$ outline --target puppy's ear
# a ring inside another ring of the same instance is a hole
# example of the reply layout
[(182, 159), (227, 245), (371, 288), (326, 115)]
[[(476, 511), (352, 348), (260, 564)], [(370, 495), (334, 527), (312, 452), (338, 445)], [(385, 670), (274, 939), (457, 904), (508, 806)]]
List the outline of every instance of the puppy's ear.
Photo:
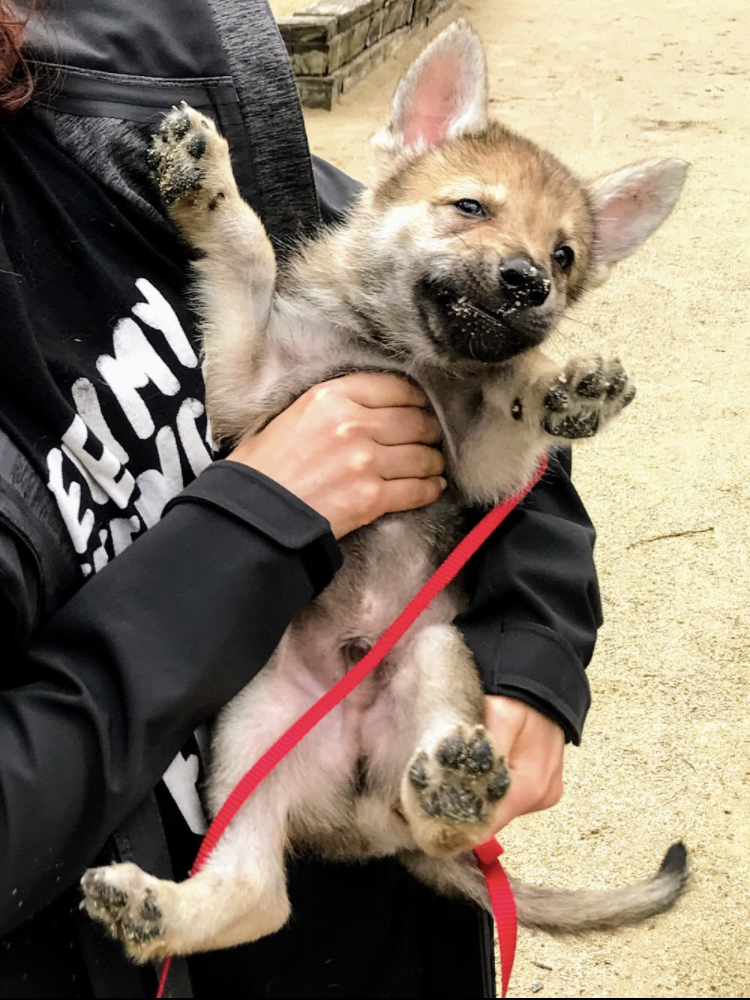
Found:
[(604, 281), (612, 265), (630, 255), (653, 233), (669, 214), (676, 203), (683, 186), (687, 170), (687, 163), (676, 159), (647, 160), (598, 179), (589, 188), (596, 216), (595, 280)]
[(487, 82), (484, 52), (480, 40), (466, 21), (459, 20), (438, 35), (411, 66), (399, 84), (393, 99), (390, 124), (375, 136), (373, 143), (378, 149), (391, 154), (420, 153), (429, 148), (439, 146), (462, 134), (481, 130), (487, 125)]

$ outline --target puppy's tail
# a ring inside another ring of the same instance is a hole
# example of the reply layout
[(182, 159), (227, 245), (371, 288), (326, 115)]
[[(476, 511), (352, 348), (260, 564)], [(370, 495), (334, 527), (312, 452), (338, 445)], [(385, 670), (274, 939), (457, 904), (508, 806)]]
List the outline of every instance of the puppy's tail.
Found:
[(687, 850), (679, 841), (669, 848), (657, 873), (647, 880), (620, 888), (605, 890), (571, 890), (551, 889), (510, 879), (517, 905), (519, 923), (526, 926), (542, 928), (548, 931), (574, 933), (598, 929), (608, 929), (641, 921), (670, 908), (682, 893), (688, 881)]

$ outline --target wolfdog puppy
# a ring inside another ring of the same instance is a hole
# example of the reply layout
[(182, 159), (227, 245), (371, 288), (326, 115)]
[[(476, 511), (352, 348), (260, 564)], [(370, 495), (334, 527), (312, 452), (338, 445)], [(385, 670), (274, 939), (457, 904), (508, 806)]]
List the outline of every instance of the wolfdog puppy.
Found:
[[(215, 438), (228, 443), (259, 429), (311, 386), (344, 372), (385, 370), (402, 373), (424, 389), (442, 425), (449, 486), (442, 498), (426, 509), (385, 517), (343, 539), (344, 565), (328, 588), (292, 622), (266, 668), (228, 705), (216, 724), (207, 802), (213, 814), (258, 756), (377, 639), (454, 544), (467, 505), (494, 503), (524, 485), (551, 444), (591, 436), (633, 400), (635, 387), (619, 361), (588, 355), (559, 366), (538, 350), (569, 305), (639, 246), (671, 212), (684, 181), (685, 166), (677, 160), (648, 160), (585, 185), (551, 155), (488, 118), (484, 53), (475, 33), (461, 21), (438, 36), (406, 73), (395, 94), (389, 125), (375, 137), (381, 172), (373, 187), (361, 195), (345, 224), (308, 241), (279, 272), (263, 224), (237, 191), (226, 144), (209, 119), (183, 105), (166, 116), (151, 153), (163, 199), (183, 237), (201, 253), (195, 265), (196, 293), (203, 320), (207, 405)], [(284, 925), (290, 913), (285, 877), (286, 851), (311, 849), (334, 859), (396, 855), (415, 875), (442, 891), (460, 893), (486, 906), (486, 892), (469, 850), (491, 835), (510, 776), (483, 724), (483, 695), (471, 654), (452, 623), (463, 602), (461, 588), (454, 585), (440, 596), (368, 680), (321, 723), (263, 784), (238, 815), (200, 875), (181, 884), (158, 880), (127, 864), (92, 870), (83, 879), (86, 906), (138, 961), (227, 947), (268, 935)], [(572, 930), (628, 922), (667, 908), (685, 883), (685, 851), (677, 845), (652, 880), (609, 892), (562, 892), (515, 884), (520, 916), (526, 923)]]

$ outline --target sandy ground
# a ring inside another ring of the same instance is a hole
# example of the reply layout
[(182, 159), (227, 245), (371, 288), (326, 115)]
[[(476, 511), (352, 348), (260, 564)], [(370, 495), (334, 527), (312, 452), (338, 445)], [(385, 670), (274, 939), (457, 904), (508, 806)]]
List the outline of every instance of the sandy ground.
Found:
[(309, 6), (312, 0), (282, 0), (271, 0), (271, 7), (276, 17), (286, 17), (291, 16), (296, 12), (300, 11)]
[[(436, 30), (461, 13), (476, 26), (488, 46), (493, 108), (504, 121), (550, 148), (586, 176), (651, 156), (678, 155), (693, 164), (679, 208), (649, 244), (580, 307), (557, 341), (560, 354), (595, 348), (621, 355), (637, 374), (640, 395), (623, 420), (598, 441), (579, 447), (576, 482), (599, 529), (598, 556), (606, 619), (590, 674), (594, 697), (582, 747), (568, 749), (566, 794), (558, 808), (515, 822), (503, 837), (510, 868), (524, 879), (571, 886), (615, 885), (648, 875), (670, 842), (683, 837), (691, 851), (692, 886), (675, 911), (638, 928), (568, 940), (522, 931), (511, 994), (516, 997), (745, 997), (750, 995), (750, 947), (747, 928), (750, 881), (750, 682), (747, 676), (750, 506), (745, 468), (747, 415), (750, 408), (748, 162), (750, 113), (748, 7), (745, 0), (566, 0), (555, 5), (538, 0), (478, 0), (458, 4), (434, 26)], [(365, 179), (368, 137), (384, 118), (398, 75), (423, 44), (419, 39), (360, 84), (333, 113), (307, 114), (312, 150)]]

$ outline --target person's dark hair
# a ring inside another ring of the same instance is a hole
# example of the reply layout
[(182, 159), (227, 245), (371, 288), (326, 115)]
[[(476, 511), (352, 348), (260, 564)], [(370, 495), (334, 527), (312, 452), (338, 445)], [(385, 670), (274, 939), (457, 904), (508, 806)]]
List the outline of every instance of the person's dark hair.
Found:
[(21, 46), (25, 27), (35, 5), (33, 0), (26, 15), (21, 16), (10, 0), (0, 0), (0, 116), (4, 118), (18, 110), (30, 99), (33, 89), (33, 79), (31, 70), (22, 52)]

